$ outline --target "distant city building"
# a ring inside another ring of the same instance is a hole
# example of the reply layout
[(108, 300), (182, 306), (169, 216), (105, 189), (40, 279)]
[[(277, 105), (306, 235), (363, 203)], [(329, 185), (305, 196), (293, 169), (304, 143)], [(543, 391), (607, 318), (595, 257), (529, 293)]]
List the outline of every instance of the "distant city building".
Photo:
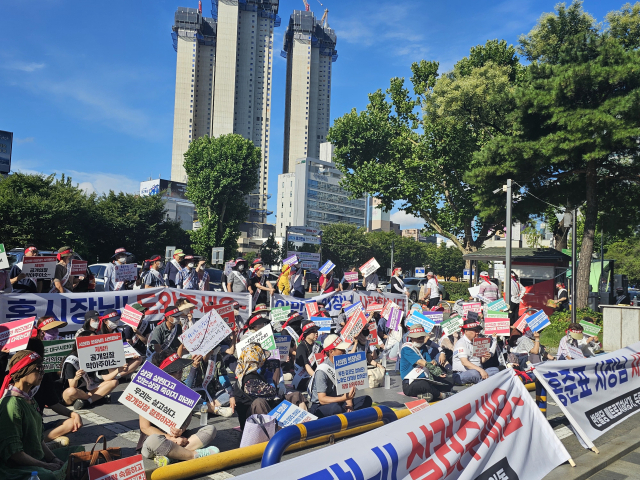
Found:
[(369, 197), (368, 202), (369, 220), (368, 227), (368, 231), (393, 231), (400, 235), (401, 235), (401, 230), (400, 225), (390, 221), (390, 211), (387, 211), (382, 208), (379, 208), (382, 204), (380, 200), (373, 197)]
[(402, 229), (402, 237), (411, 238), (416, 241), (424, 243), (431, 243), (435, 244), (437, 243), (435, 235), (430, 236), (426, 236), (422, 235), (422, 230), (418, 229)]
[(336, 43), (338, 38), (326, 21), (326, 10), (322, 21), (318, 21), (313, 12), (294, 10), (284, 36), (283, 49), (281, 55), (287, 59), (286, 82), (284, 151), (283, 158), (283, 173), (292, 173), (296, 166), (297, 160), (301, 158), (320, 158), (320, 144), (326, 141), (330, 120), (331, 83), (332, 65), (337, 59)]
[[(362, 228), (366, 226), (366, 198), (349, 199), (350, 194), (338, 185), (343, 176), (328, 156), (321, 160), (308, 157), (298, 159), (292, 172), (279, 175), (278, 180), (277, 215), (276, 222), (276, 237), (285, 237), (286, 226), (304, 226), (322, 229), (326, 225), (338, 223), (350, 223)], [(323, 154), (332, 150), (327, 147), (322, 147)]]
[(181, 227), (185, 230), (191, 230), (197, 227), (197, 223), (194, 204), (187, 199), (186, 194), (186, 183), (171, 181), (173, 180), (156, 179), (145, 181), (140, 183), (140, 196), (146, 196), (162, 194), (167, 211), (167, 219), (180, 222)]
[[(546, 224), (541, 224), (534, 239), (534, 236), (525, 234), (523, 225), (516, 221), (513, 225), (511, 237), (512, 248), (524, 248), (547, 247), (551, 247), (553, 236), (552, 232), (546, 232)], [(495, 247), (506, 247), (506, 230), (499, 230), (488, 240), (484, 242), (483, 246), (484, 248)]]

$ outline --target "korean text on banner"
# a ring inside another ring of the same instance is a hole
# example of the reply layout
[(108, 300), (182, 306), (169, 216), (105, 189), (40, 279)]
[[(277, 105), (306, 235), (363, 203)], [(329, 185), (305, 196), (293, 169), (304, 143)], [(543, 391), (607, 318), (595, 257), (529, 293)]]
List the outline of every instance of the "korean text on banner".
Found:
[(549, 319), (546, 314), (542, 309), (531, 315), (526, 318), (528, 324), (530, 328), (533, 332), (537, 332), (541, 330), (550, 324)]
[(275, 417), (280, 427), (285, 427), (314, 420), (317, 420), (316, 416), (296, 406), (285, 400), (272, 410), (268, 415)]
[[(313, 297), (313, 300), (324, 303), (326, 309), (331, 316), (336, 316), (340, 313), (342, 303), (346, 301), (352, 301), (354, 297), (353, 291), (346, 292), (335, 291)], [(302, 298), (298, 298), (291, 296), (287, 296), (275, 293), (272, 297), (272, 307), (290, 306), (290, 313), (297, 312), (305, 318), (308, 318), (305, 307), (306, 300)], [(0, 302), (2, 300), (0, 295)]]
[(345, 311), (349, 319), (341, 332), (341, 336), (344, 341), (348, 343), (353, 343), (354, 340), (359, 334), (367, 323), (367, 320), (362, 309), (362, 305), (358, 303), (349, 307)]
[(60, 368), (67, 356), (71, 355), (75, 341), (73, 340), (52, 340), (50, 341), (43, 341), (44, 347), (44, 361), (45, 373), (60, 372)]
[(489, 311), (485, 319), (484, 332), (487, 335), (510, 335), (510, 322), (508, 314), (500, 312)]
[(135, 455), (106, 463), (88, 467), (89, 480), (146, 480), (144, 465), (142, 455)]
[(251, 343), (259, 343), (265, 351), (273, 351), (277, 348), (272, 328), (269, 324), (259, 330), (243, 338), (243, 340), (237, 343), (236, 348), (238, 357), (242, 351)]
[(396, 304), (406, 314), (409, 308), (407, 295), (401, 294), (396, 294), (384, 292), (385, 293), (379, 293), (375, 291), (370, 291), (359, 290), (355, 291), (351, 291), (353, 298), (353, 303), (361, 302), (364, 309), (373, 303), (382, 303), (386, 305), (387, 303), (392, 302)]
[(366, 352), (357, 352), (355, 353), (342, 355), (334, 357), (334, 361), (337, 384), (337, 392), (339, 395), (347, 392), (353, 387), (357, 390), (368, 388), (368, 384), (367, 380), (368, 376), (366, 360)]
[(137, 264), (119, 264), (115, 263), (116, 282), (125, 281), (135, 281), (137, 277)]
[(441, 311), (429, 312), (431, 311), (425, 311), (421, 313), (428, 318), (437, 325), (438, 325), (443, 321), (444, 317), (444, 313)]
[(117, 332), (116, 333), (86, 337), (80, 337), (76, 339), (80, 368), (86, 372), (90, 372), (120, 367), (125, 365), (126, 362), (121, 333)]
[(375, 258), (372, 258), (369, 260), (359, 268), (360, 271), (364, 278), (370, 275), (379, 269), (380, 267), (379, 263), (377, 262)]
[(314, 300), (312, 301), (306, 302), (305, 307), (307, 315), (307, 318), (311, 319), (309, 318), (316, 316), (316, 315), (319, 311), (318, 305), (316, 301)]
[(291, 310), (291, 306), (287, 305), (288, 306), (284, 306), (272, 308), (270, 313), (272, 326), (280, 323), (284, 323), (288, 318), (290, 314)]
[(44, 279), (53, 279), (55, 275), (55, 269), (57, 262), (56, 256), (44, 256), (26, 257), (23, 257), (22, 274), (29, 278)]
[(491, 338), (480, 338), (478, 337), (473, 339), (473, 351), (472, 355), (475, 357), (481, 357), (490, 353), (490, 349), (492, 341)]
[(587, 448), (593, 447), (593, 441), (609, 430), (640, 411), (640, 341), (625, 348), (593, 357), (555, 362), (545, 362), (535, 366), (536, 376), (554, 399), (583, 441)]
[(5, 249), (4, 244), (0, 244), (0, 269), (7, 269), (10, 267), (8, 259), (6, 253)]
[[(378, 312), (382, 312), (385, 306), (381, 303), (372, 303), (368, 305), (367, 304), (366, 311), (367, 313)], [(392, 304), (394, 303), (392, 302), (388, 302)], [(400, 310), (399, 306), (397, 310)]]
[(578, 323), (584, 328), (583, 332), (585, 336), (589, 337), (598, 335), (601, 329), (601, 327), (588, 321), (583, 320)]
[(126, 305), (123, 310), (120, 319), (122, 322), (128, 325), (133, 328), (137, 328), (139, 324), (141, 319), (144, 314), (129, 305)]
[(330, 260), (326, 260), (328, 261), (320, 268), (320, 272), (323, 274), (327, 275), (329, 273), (335, 268), (335, 264), (333, 264)]
[(345, 272), (344, 274), (344, 278), (346, 282), (350, 283), (354, 283), (358, 282), (359, 276), (357, 272)]
[(526, 319), (531, 315), (527, 313), (525, 313), (515, 322), (514, 326), (517, 330), (523, 333), (526, 328), (528, 324)]
[(459, 316), (455, 316), (443, 321), (441, 325), (445, 335), (451, 335), (460, 331), (461, 327), (463, 324), (463, 319)]
[[(474, 386), (458, 393), (444, 402), (438, 402), (428, 408), (379, 428), (323, 449), (322, 455), (312, 452), (260, 470), (260, 480), (286, 480), (337, 478), (367, 479), (371, 478), (424, 479), (455, 479), (496, 480), (500, 479), (539, 480), (571, 457), (539, 410), (528, 392), (512, 370), (505, 370)], [(255, 471), (235, 478), (239, 480), (256, 479)]]
[(298, 263), (299, 261), (297, 255), (291, 255), (283, 260), (283, 264), (286, 265), (294, 265)]
[(25, 349), (30, 338), (31, 332), (35, 321), (35, 317), (30, 317), (21, 320), (0, 324), (0, 351), (12, 353)]
[(487, 309), (490, 311), (499, 311), (508, 310), (508, 307), (504, 300), (505, 299), (499, 299), (494, 301), (487, 304)]
[(200, 399), (200, 394), (192, 390), (148, 361), (146, 361), (119, 398), (119, 402), (158, 426), (165, 432), (170, 433), (171, 427), (180, 428), (191, 415), (192, 410)]
[(203, 317), (190, 328), (183, 333), (179, 338), (186, 349), (193, 355), (200, 355), (205, 356), (215, 348), (221, 341), (232, 333), (232, 331), (224, 320), (220, 316), (216, 310), (211, 310), (208, 314)]
[(71, 262), (71, 270), (70, 274), (74, 276), (79, 276), (86, 275), (88, 261), (85, 261), (73, 259)]
[(413, 311), (411, 315), (407, 320), (407, 326), (411, 326), (415, 324), (419, 324), (423, 326), (426, 333), (429, 333), (434, 328), (435, 324), (432, 319), (417, 311)]
[(470, 303), (464, 303), (462, 304), (463, 312), (463, 316), (466, 316), (469, 311), (477, 312), (478, 313), (482, 312), (482, 306), (481, 302), (474, 302)]
[(401, 310), (401, 309), (396, 303), (392, 301), (389, 301), (385, 303), (381, 312), (381, 317), (385, 318), (388, 320), (390, 317), (392, 310), (392, 309)]
[(323, 317), (311, 317), (311, 321), (319, 327), (320, 331), (320, 332), (329, 333), (330, 329), (331, 328), (333, 324), (333, 320), (331, 318)]
[(428, 402), (424, 399), (421, 399), (417, 400), (405, 403), (405, 406), (410, 410), (412, 414), (422, 410), (430, 406)]
[(292, 337), (289, 335), (274, 335), (275, 342), (279, 351), (280, 360), (285, 363), (289, 358), (290, 344)]

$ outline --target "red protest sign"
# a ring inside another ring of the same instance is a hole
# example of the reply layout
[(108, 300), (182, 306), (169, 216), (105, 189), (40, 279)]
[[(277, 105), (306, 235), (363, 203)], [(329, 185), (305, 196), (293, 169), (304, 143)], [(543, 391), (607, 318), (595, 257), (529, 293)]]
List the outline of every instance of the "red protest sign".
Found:
[(316, 301), (312, 301), (305, 304), (306, 311), (309, 319), (312, 317), (317, 316), (318, 311), (319, 313), (318, 305)]
[(490, 311), (486, 319), (485, 318), (484, 333), (487, 335), (510, 335), (510, 321), (507, 314), (495, 313), (493, 317)]
[(234, 309), (232, 304), (228, 304), (230, 305), (225, 305), (220, 307), (214, 308), (220, 316), (227, 324), (234, 331), (236, 326), (235, 319), (235, 314)]
[(94, 466), (88, 468), (89, 480), (105, 480), (109, 479), (128, 480), (146, 480), (142, 455), (138, 455), (129, 457)]
[(366, 308), (366, 312), (369, 313), (376, 312), (380, 312), (382, 311), (384, 307), (384, 303), (370, 303)]
[(359, 335), (359, 334), (367, 323), (367, 319), (361, 309), (359, 309), (356, 314), (350, 317), (347, 323), (341, 333), (341, 336), (345, 342), (349, 343), (353, 343), (355, 337)]
[(35, 316), (24, 319), (0, 324), (0, 351), (11, 353), (25, 349), (30, 338), (32, 329), (36, 318)]
[(137, 328), (143, 315), (143, 313), (137, 310), (129, 305), (126, 305), (123, 310), (120, 318), (122, 322), (132, 327), (133, 328)]
[(524, 331), (528, 325), (526, 318), (529, 316), (526, 312), (518, 319), (514, 325), (514, 327), (522, 333), (524, 332)]
[(410, 413), (415, 413), (428, 407), (429, 407), (429, 403), (424, 399), (420, 399), (418, 400), (417, 400), (405, 403), (405, 406), (412, 412)]
[(322, 364), (324, 362), (325, 358), (324, 354), (320, 353), (316, 353), (318, 354), (314, 354), (316, 363), (318, 365)]
[(85, 275), (87, 270), (87, 266), (88, 262), (87, 261), (77, 260), (73, 259), (71, 263), (71, 270), (70, 275), (74, 276), (78, 276)]
[(473, 343), (473, 356), (477, 357), (481, 357), (485, 355), (490, 353), (491, 339), (489, 338), (474, 338)]
[(358, 280), (359, 276), (357, 272), (345, 272), (344, 275), (345, 281), (349, 283), (354, 283), (358, 282)]
[(369, 334), (367, 338), (368, 341), (373, 344), (377, 344), (379, 339), (376, 325), (374, 324), (369, 324), (368, 328), (369, 330)]

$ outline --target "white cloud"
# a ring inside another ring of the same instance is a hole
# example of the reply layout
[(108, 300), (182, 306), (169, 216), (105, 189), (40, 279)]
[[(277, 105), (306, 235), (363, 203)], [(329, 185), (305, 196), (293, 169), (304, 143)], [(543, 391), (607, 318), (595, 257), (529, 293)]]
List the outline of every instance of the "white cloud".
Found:
[(35, 139), (34, 137), (27, 137), (25, 138), (21, 138), (23, 139), (17, 138), (15, 140), (16, 144), (33, 143)]
[(15, 70), (25, 72), (33, 72), (37, 70), (43, 69), (45, 67), (45, 63), (25, 62), (17, 61), (19, 62), (13, 62), (6, 65), (5, 68), (11, 70)]
[(394, 213), (392, 213), (390, 217), (391, 221), (400, 225), (401, 229), (411, 229), (416, 228), (420, 229), (424, 227), (425, 221), (418, 217), (409, 214), (404, 211), (397, 211)]

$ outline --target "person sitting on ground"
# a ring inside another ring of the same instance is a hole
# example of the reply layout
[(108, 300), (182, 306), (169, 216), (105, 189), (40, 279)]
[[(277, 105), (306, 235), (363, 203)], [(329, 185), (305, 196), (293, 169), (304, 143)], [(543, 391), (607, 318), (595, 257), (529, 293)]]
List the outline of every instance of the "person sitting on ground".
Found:
[[(595, 356), (592, 350), (599, 337), (595, 336), (585, 338), (583, 331), (584, 330), (583, 326), (578, 323), (571, 323), (568, 327), (566, 334), (560, 341), (557, 353), (558, 360), (571, 360), (578, 355), (577, 350), (581, 351), (584, 358)], [(572, 355), (569, 346), (576, 348), (576, 354)]]
[(349, 300), (342, 303), (340, 311), (337, 317), (336, 322), (335, 334), (339, 335), (344, 327), (345, 327), (348, 320), (347, 316), (345, 312), (345, 308), (353, 304)]
[(182, 326), (183, 332), (187, 330), (193, 326), (195, 322), (193, 316), (193, 311), (197, 307), (186, 298), (181, 298), (176, 301), (175, 305), (181, 312), (178, 320)]
[(455, 344), (452, 364), (454, 373), (454, 384), (459, 385), (463, 385), (471, 383), (478, 383), (498, 373), (499, 369), (495, 367), (490, 367), (485, 370), (481, 365), (492, 357), (490, 352), (481, 358), (473, 355), (473, 339), (476, 338), (482, 329), (481, 325), (475, 320), (466, 320), (461, 328), (462, 334), (459, 340)]
[(350, 345), (336, 335), (332, 334), (326, 337), (323, 344), (324, 348), (323, 352), (328, 356), (318, 367), (308, 387), (311, 402), (310, 413), (321, 418), (371, 407), (373, 402), (370, 396), (364, 395), (356, 398), (356, 390), (354, 386), (348, 392), (342, 395), (337, 395), (337, 383), (334, 362), (334, 357), (345, 354)]
[[(111, 403), (110, 394), (118, 385), (119, 379), (122, 375), (117, 368), (110, 370), (108, 374), (102, 376), (102, 380), (98, 379), (95, 372), (88, 373), (81, 369), (78, 357), (76, 342), (73, 346), (72, 353), (64, 360), (61, 371), (61, 380), (64, 389), (62, 393), (63, 404), (68, 406), (73, 405), (75, 411), (100, 403)], [(78, 337), (79, 339), (94, 335), (94, 332), (83, 332)]]
[(238, 416), (241, 429), (244, 429), (247, 417), (254, 414), (267, 414), (284, 400), (286, 400), (302, 409), (308, 410), (301, 392), (293, 392), (283, 395), (279, 392), (274, 382), (268, 380), (272, 376), (262, 374), (265, 368), (279, 371), (279, 361), (274, 359), (273, 363), (278, 364), (266, 366), (271, 352), (265, 351), (258, 343), (252, 343), (243, 349), (239, 356), (236, 371), (237, 380), (234, 386), (234, 395), (236, 402), (236, 412)]
[[(126, 341), (124, 327), (119, 324), (121, 315), (119, 311), (115, 309), (109, 309), (99, 318), (102, 324), (101, 329), (101, 334), (105, 334), (120, 333), (123, 342)], [(127, 377), (135, 373), (145, 360), (145, 355), (139, 355), (136, 357), (126, 359), (127, 367), (126, 372), (121, 370), (121, 377)]]
[(77, 338), (84, 332), (99, 333), (101, 326), (100, 315), (98, 311), (94, 310), (90, 310), (84, 313), (84, 318), (85, 320), (82, 327), (74, 334), (75, 338)]
[(269, 315), (270, 309), (264, 304), (258, 304), (255, 308), (250, 317), (248, 322), (243, 328), (239, 335), (239, 341), (250, 335), (258, 331), (264, 327), (270, 324)]
[(182, 357), (184, 348), (179, 338), (182, 333), (182, 326), (178, 320), (182, 313), (179, 308), (172, 305), (165, 310), (164, 318), (152, 331), (148, 349), (154, 353), (158, 353), (170, 347), (173, 351), (177, 351), (178, 355)]
[(316, 342), (317, 341), (319, 328), (315, 323), (309, 320), (302, 320), (302, 333), (298, 340), (299, 344), (296, 349), (296, 355), (294, 367), (295, 375), (293, 378), (293, 385), (295, 389), (302, 392), (306, 391), (310, 380), (315, 372), (315, 360), (312, 365), (310, 358), (312, 355), (320, 352), (321, 348)]
[(130, 344), (141, 356), (143, 359), (146, 355), (146, 347), (152, 328), (151, 323), (147, 320), (146, 320), (144, 315), (146, 311), (145, 307), (138, 303), (130, 304), (130, 307), (143, 314), (137, 327), (132, 327), (129, 325), (123, 325), (122, 330), (124, 340)]
[(371, 321), (364, 326), (364, 327), (356, 337), (354, 342), (353, 342), (348, 350), (348, 353), (366, 352), (367, 364), (370, 365), (377, 366), (378, 352), (376, 346), (371, 345), (368, 339), (369, 333), (369, 325), (375, 324)]
[(404, 395), (415, 397), (422, 394), (427, 401), (449, 398), (452, 394), (453, 385), (446, 379), (446, 374), (431, 357), (428, 352), (429, 348), (426, 344), (427, 335), (422, 325), (413, 325), (409, 330), (408, 337), (409, 341), (402, 346), (400, 356), (400, 373), (402, 380), (402, 387)]
[(23, 350), (16, 353), (9, 362), (9, 373), (5, 376), (0, 393), (2, 397), (0, 402), (0, 468), (3, 480), (23, 480), (35, 471), (41, 480), (53, 480), (64, 476), (63, 466), (71, 453), (84, 451), (83, 446), (57, 448), (51, 451), (43, 439), (43, 420), (37, 404), (33, 399), (35, 388), (41, 384), (44, 369), (43, 358), (35, 352), (28, 350)]
[[(190, 415), (180, 428), (171, 427), (169, 434), (144, 417), (139, 416), (140, 436), (136, 448), (136, 452), (149, 459), (153, 459), (157, 466), (164, 466), (174, 460), (181, 461), (199, 458), (219, 453), (219, 449), (211, 444), (216, 435), (216, 428), (212, 425), (208, 425), (195, 429), (188, 429), (192, 418)], [(190, 366), (193, 360), (183, 359), (173, 350), (166, 348), (152, 356), (151, 362), (178, 381), (180, 381), (185, 367)]]
[(521, 369), (527, 369), (527, 362), (536, 363), (540, 362), (541, 347), (540, 344), (540, 332), (532, 332), (528, 325), (522, 335), (515, 327), (511, 327), (511, 336), (509, 340), (510, 353), (514, 354), (518, 361), (518, 364)]
[(201, 393), (202, 399), (207, 402), (209, 413), (226, 417), (232, 416), (235, 410), (235, 399), (233, 395), (233, 386), (226, 373), (226, 369), (221, 352), (221, 348), (217, 347), (203, 357), (200, 355), (187, 355), (186, 358), (191, 359), (193, 363), (192, 364), (184, 382), (188, 387)]

